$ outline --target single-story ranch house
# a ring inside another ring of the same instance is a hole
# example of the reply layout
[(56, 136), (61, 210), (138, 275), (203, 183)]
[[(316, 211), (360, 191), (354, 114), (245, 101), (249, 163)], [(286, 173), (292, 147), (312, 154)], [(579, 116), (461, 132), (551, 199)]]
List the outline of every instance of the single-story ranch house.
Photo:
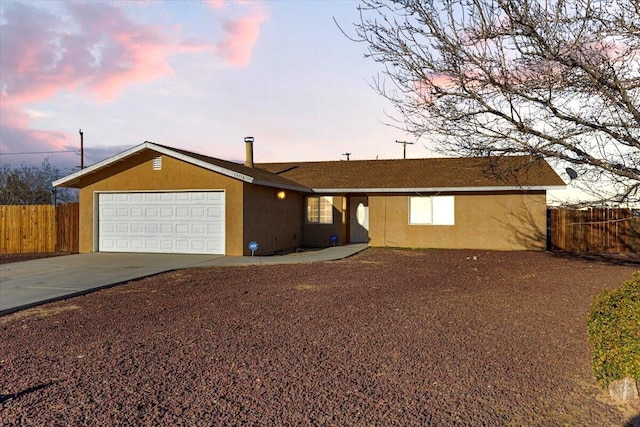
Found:
[(241, 164), (149, 142), (144, 143), (55, 181), (53, 186), (78, 188), (80, 209), (80, 252), (147, 252), (249, 255), (249, 242), (258, 242), (257, 254), (267, 254), (303, 246), (325, 246), (366, 241), (369, 245), (420, 248), (460, 248), (510, 250), (543, 249), (546, 243), (546, 191), (553, 188), (563, 188), (565, 184), (544, 159), (521, 156), (505, 156), (498, 158), (443, 158), (387, 160), (302, 162), (253, 164), (253, 142), (247, 142), (247, 161)]

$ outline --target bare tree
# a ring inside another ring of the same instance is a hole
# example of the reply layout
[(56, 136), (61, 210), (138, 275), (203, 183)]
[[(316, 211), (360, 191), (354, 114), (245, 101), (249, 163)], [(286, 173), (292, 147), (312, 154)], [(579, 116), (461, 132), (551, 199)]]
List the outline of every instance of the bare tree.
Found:
[(39, 167), (31, 165), (23, 164), (19, 167), (13, 168), (8, 165), (4, 165), (0, 166), (0, 205), (9, 205), (48, 204), (77, 201), (77, 193), (70, 189), (54, 189), (51, 184), (52, 181), (59, 178), (64, 175), (57, 168), (50, 164), (49, 160), (47, 158)]
[(529, 154), (546, 158), (557, 164), (577, 171), (582, 186), (598, 192), (597, 183), (606, 183), (607, 193), (598, 193), (599, 198), (621, 202), (637, 202), (639, 198), (640, 172), (638, 165), (640, 156), (640, 0), (362, 0), (355, 39), (369, 44), (366, 56), (384, 65), (385, 71), (373, 82), (376, 90), (391, 101), (398, 111), (393, 123), (418, 137), (429, 137), (442, 151), (464, 155), (496, 155)]

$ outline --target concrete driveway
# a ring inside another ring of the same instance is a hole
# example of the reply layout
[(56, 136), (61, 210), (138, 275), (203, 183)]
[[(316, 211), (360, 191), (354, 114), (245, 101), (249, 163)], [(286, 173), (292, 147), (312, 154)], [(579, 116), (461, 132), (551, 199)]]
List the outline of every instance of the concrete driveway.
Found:
[(194, 267), (256, 265), (254, 264), (283, 264), (333, 260), (350, 256), (365, 249), (368, 244), (354, 244), (320, 250), (280, 256), (232, 257), (220, 255), (154, 254), (128, 253), (95, 253), (68, 255), (0, 265), (0, 316), (35, 305), (79, 295), (121, 283), (172, 270)]
[(217, 255), (134, 254), (127, 253), (92, 253), (63, 256), (0, 265), (0, 315), (38, 304), (79, 294), (166, 271), (195, 266), (204, 263), (210, 263), (224, 256)]

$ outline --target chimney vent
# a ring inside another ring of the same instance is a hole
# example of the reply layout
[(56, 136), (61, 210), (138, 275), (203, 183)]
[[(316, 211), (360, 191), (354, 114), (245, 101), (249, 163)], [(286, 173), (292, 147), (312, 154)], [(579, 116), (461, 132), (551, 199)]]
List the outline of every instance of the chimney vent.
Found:
[(246, 148), (246, 155), (245, 166), (248, 167), (252, 168), (254, 167), (253, 156), (253, 146), (254, 138), (252, 137), (245, 137), (244, 140)]

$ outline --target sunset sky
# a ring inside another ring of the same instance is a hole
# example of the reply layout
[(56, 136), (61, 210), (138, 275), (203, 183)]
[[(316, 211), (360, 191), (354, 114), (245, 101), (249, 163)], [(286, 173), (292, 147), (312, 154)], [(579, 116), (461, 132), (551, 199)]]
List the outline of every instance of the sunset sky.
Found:
[(229, 160), (244, 161), (244, 136), (255, 136), (255, 162), (346, 159), (342, 154), (350, 151), (352, 159), (402, 158), (402, 147), (396, 139), (417, 143), (407, 147), (407, 158), (435, 156), (427, 143), (390, 126), (387, 115), (395, 113), (390, 103), (369, 87), (383, 67), (363, 57), (368, 46), (349, 40), (335, 23), (350, 34), (358, 18), (357, 1), (345, 0), (302, 1), (131, 1), (127, 2), (9, 1), (0, 2), (0, 164), (36, 163), (47, 157), (58, 168), (69, 173), (80, 164), (78, 129), (84, 132), (85, 166), (148, 140)]
[[(380, 67), (362, 57), (367, 47), (349, 40), (340, 31), (333, 18), (348, 32), (358, 17), (357, 1), (287, 1), (247, 2), (243, 1), (175, 2), (144, 1), (132, 2), (1, 2), (0, 67), (2, 93), (1, 114), (1, 162), (39, 162), (44, 155), (64, 169), (79, 164), (78, 154), (17, 155), (13, 153), (78, 150), (80, 127), (84, 131), (86, 165), (147, 140), (232, 160), (244, 160), (243, 136), (255, 136), (255, 161), (338, 160), (344, 152), (352, 152), (352, 159), (402, 157), (402, 146), (394, 142), (413, 138), (382, 123), (393, 109), (369, 86)], [(430, 155), (422, 145), (409, 146), (409, 157), (424, 157)]]

